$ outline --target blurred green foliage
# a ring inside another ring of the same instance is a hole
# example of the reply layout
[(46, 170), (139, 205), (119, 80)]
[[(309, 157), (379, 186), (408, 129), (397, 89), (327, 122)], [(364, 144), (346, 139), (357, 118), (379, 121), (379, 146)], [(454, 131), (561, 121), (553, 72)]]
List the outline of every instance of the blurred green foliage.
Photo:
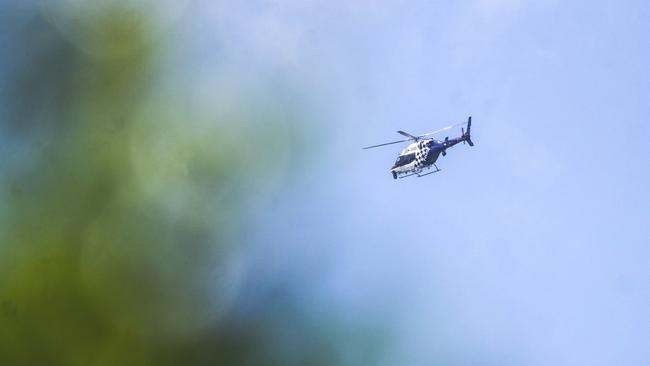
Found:
[[(18, 50), (2, 103), (6, 114), (0, 127), (5, 154), (2, 158), (0, 233), (0, 365), (319, 365), (376, 363), (382, 339), (376, 333), (338, 322), (333, 314), (314, 316), (296, 304), (294, 295), (284, 284), (250, 284), (242, 272), (239, 255), (242, 244), (236, 237), (258, 192), (279, 187), (288, 168), (293, 164), (291, 151), (300, 145), (296, 114), (277, 106), (283, 102), (277, 95), (265, 98), (240, 96), (238, 102), (226, 114), (204, 106), (197, 110), (184, 90), (174, 91), (163, 72), (164, 40), (155, 36), (155, 20), (116, 7), (104, 12), (89, 14), (83, 24), (92, 24), (92, 29), (68, 27), (69, 19), (50, 19), (48, 12), (35, 15), (11, 40)], [(349, 356), (361, 352), (362, 359)]]

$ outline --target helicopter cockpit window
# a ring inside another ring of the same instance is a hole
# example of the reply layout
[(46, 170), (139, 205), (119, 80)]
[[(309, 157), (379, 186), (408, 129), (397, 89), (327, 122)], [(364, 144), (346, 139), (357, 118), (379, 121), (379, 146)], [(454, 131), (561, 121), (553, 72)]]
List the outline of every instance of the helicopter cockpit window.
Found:
[(411, 153), (413, 154), (404, 155), (400, 155), (397, 159), (395, 163), (395, 166), (400, 166), (408, 164), (415, 160), (415, 153)]

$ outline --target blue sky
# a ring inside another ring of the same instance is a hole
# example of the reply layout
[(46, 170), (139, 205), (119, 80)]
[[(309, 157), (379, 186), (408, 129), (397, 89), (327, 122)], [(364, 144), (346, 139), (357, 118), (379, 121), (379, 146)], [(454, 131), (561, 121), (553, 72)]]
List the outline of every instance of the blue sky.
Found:
[[(460, 3), (417, 1), (405, 5), (397, 2), (254, 2), (247, 5), (206, 5), (222, 38), (218, 42), (237, 63), (238, 56), (263, 73), (281, 73), (314, 93), (328, 125), (321, 135), (312, 136), (325, 146), (309, 167), (294, 178), (289, 194), (266, 208), (280, 215), (259, 228), (261, 237), (272, 232), (276, 238), (269, 251), (280, 268), (299, 259), (324, 265), (301, 269), (318, 279), (317, 298), (355, 313), (375, 312), (389, 323), (396, 336), (387, 364), (425, 365), (443, 361), (453, 364), (594, 365), (644, 365), (650, 360), (647, 342), (650, 336), (649, 203), (647, 170), (650, 103), (649, 5), (641, 1), (539, 2), (485, 0)], [(360, 147), (399, 138), (398, 129), (418, 134), (463, 121), (472, 114), (476, 147), (456, 146), (439, 164), (443, 172), (425, 179), (393, 180), (387, 171), (401, 147), (362, 151)]]
[[(277, 80), (294, 91), (295, 108), (309, 109), (302, 127), (311, 142), (297, 168), (281, 166), (290, 176), (269, 183), (277, 190), (262, 191), (244, 239), (254, 243), (245, 261), (266, 275), (293, 278), (304, 294), (305, 307), (332, 308), (350, 318), (371, 317), (391, 331), (385, 365), (477, 364), (491, 365), (647, 365), (650, 361), (650, 226), (648, 116), (650, 112), (650, 6), (646, 2), (478, 0), (459, 3), (431, 1), (286, 1), (216, 2), (158, 2), (156, 8), (176, 53), (166, 66), (171, 72), (191, 74), (190, 86), (196, 92), (197, 104), (235, 103), (238, 95), (219, 92), (236, 90), (245, 95), (248, 87), (272, 95)], [(368, 151), (360, 147), (401, 138), (395, 130), (422, 133), (466, 120), (472, 114), (474, 148), (455, 146), (438, 164), (442, 172), (426, 178), (394, 181), (388, 171), (401, 145)]]

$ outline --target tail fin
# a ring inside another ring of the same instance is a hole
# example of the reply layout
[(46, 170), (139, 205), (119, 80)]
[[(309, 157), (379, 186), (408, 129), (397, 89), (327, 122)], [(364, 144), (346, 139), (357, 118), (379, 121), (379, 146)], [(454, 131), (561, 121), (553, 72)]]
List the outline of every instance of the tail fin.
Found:
[(471, 139), (471, 122), (472, 124), (471, 115), (468, 119), (467, 126), (467, 131), (462, 135), (470, 146), (474, 146), (474, 144)]

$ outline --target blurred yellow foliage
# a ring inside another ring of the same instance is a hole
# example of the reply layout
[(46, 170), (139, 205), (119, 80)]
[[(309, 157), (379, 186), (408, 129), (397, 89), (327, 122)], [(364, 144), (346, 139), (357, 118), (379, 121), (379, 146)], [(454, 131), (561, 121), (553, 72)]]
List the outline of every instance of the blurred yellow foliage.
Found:
[[(8, 214), (2, 228), (0, 298), (0, 364), (125, 365), (164, 364), (156, 351), (166, 344), (190, 340), (215, 326), (228, 308), (237, 288), (238, 267), (232, 252), (234, 234), (251, 184), (246, 182), (278, 156), (267, 148), (262, 156), (246, 156), (232, 138), (222, 133), (223, 124), (210, 119), (210, 113), (183, 115), (183, 98), (163, 98), (154, 88), (161, 83), (153, 57), (161, 51), (148, 38), (147, 19), (117, 9), (94, 15), (92, 33), (77, 35), (92, 45), (92, 52), (68, 43), (69, 32), (58, 33), (50, 24), (39, 20), (26, 32), (23, 45), (32, 55), (14, 78), (11, 122), (3, 127), (8, 137), (20, 142), (13, 169), (6, 171), (2, 183), (9, 200), (3, 204)], [(237, 121), (228, 121), (228, 126), (237, 126)], [(288, 157), (281, 152), (280, 160)]]
[(280, 187), (289, 169), (296, 167), (292, 152), (300, 142), (296, 128), (299, 108), (283, 108), (282, 87), (273, 86), (273, 95), (235, 88), (233, 83), (209, 84), (210, 77), (196, 85), (176, 85), (165, 68), (165, 31), (172, 21), (131, 2), (99, 3), (101, 12), (85, 1), (44, 1), (38, 14), (12, 40), (18, 58), (4, 103), (8, 113), (0, 128), (2, 140), (11, 146), (2, 158), (0, 230), (0, 365), (260, 365), (338, 364), (332, 322), (312, 320), (293, 304), (291, 292), (280, 284), (255, 284), (256, 293), (242, 296), (242, 270), (239, 255), (243, 241), (238, 239), (248, 211), (258, 199)]

